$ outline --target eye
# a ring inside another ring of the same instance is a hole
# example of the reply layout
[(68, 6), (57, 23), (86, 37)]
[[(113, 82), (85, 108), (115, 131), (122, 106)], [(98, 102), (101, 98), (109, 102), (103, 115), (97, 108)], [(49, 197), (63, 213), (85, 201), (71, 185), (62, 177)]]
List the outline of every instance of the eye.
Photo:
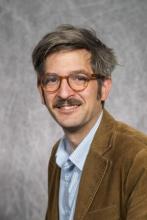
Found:
[(47, 75), (43, 78), (42, 82), (44, 86), (48, 85), (52, 85), (58, 83), (59, 79), (60, 78), (56, 75), (53, 75), (49, 74), (51, 75)]
[(85, 82), (89, 81), (89, 79), (86, 75), (82, 74), (74, 74), (71, 76), (72, 80), (79, 82)]

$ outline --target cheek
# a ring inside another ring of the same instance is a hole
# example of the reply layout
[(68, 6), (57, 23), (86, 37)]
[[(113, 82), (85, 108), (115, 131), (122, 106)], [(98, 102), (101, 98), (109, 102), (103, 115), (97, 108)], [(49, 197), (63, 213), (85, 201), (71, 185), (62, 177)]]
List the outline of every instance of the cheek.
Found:
[(44, 92), (44, 97), (45, 103), (47, 107), (52, 108), (53, 100), (54, 100), (54, 96), (50, 94), (45, 94)]
[(100, 93), (99, 92), (101, 91), (100, 87), (98, 87), (97, 81), (96, 84), (92, 85), (94, 86), (92, 87), (88, 90), (87, 89), (87, 94), (86, 94), (88, 99), (92, 102), (95, 102), (95, 100), (99, 100), (100, 98)]
[(97, 106), (99, 99), (98, 93), (97, 89), (92, 89), (94, 90), (90, 89), (92, 90), (87, 90), (85, 94), (82, 96), (84, 100), (85, 103), (90, 110), (91, 108), (94, 109), (95, 107), (96, 106)]

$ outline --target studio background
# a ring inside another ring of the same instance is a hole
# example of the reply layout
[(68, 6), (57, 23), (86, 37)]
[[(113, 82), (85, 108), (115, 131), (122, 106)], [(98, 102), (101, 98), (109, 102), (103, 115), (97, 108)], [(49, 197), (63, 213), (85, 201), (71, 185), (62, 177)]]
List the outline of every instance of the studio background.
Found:
[(146, 133), (147, 133), (147, 37), (147, 0), (12, 0), (0, 0), (0, 220), (39, 220), (44, 219), (47, 203), (47, 167), (52, 144), (62, 135), (62, 131), (48, 113), (45, 107), (41, 103), (39, 95), (36, 86), (36, 77), (31, 62), (31, 56), (32, 50), (41, 37), (61, 23), (70, 23), (76, 25), (82, 25), (94, 28), (97, 32), (100, 39), (115, 50), (120, 65), (116, 69), (113, 74), (113, 88), (106, 104), (107, 109), (118, 119), (124, 121)]

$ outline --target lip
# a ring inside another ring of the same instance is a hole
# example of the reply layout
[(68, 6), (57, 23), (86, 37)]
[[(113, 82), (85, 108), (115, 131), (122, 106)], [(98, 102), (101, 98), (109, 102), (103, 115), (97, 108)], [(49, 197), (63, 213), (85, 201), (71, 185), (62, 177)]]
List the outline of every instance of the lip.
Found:
[(65, 113), (66, 114), (75, 112), (79, 107), (79, 105), (75, 105), (69, 106), (70, 105), (66, 105), (64, 106), (63, 106), (59, 108), (57, 108), (58, 112)]

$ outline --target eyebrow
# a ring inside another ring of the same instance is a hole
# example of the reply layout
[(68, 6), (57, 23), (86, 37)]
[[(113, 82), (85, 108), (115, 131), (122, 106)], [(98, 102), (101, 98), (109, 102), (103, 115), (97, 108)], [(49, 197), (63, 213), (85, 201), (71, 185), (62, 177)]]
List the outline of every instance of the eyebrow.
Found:
[[(86, 70), (80, 69), (78, 70), (74, 70), (69, 72), (69, 74), (79, 74), (80, 73), (88, 75), (93, 74), (93, 73), (85, 71)], [(58, 73), (52, 72), (47, 72), (44, 74), (49, 74), (54, 75), (54, 74), (58, 75)]]

